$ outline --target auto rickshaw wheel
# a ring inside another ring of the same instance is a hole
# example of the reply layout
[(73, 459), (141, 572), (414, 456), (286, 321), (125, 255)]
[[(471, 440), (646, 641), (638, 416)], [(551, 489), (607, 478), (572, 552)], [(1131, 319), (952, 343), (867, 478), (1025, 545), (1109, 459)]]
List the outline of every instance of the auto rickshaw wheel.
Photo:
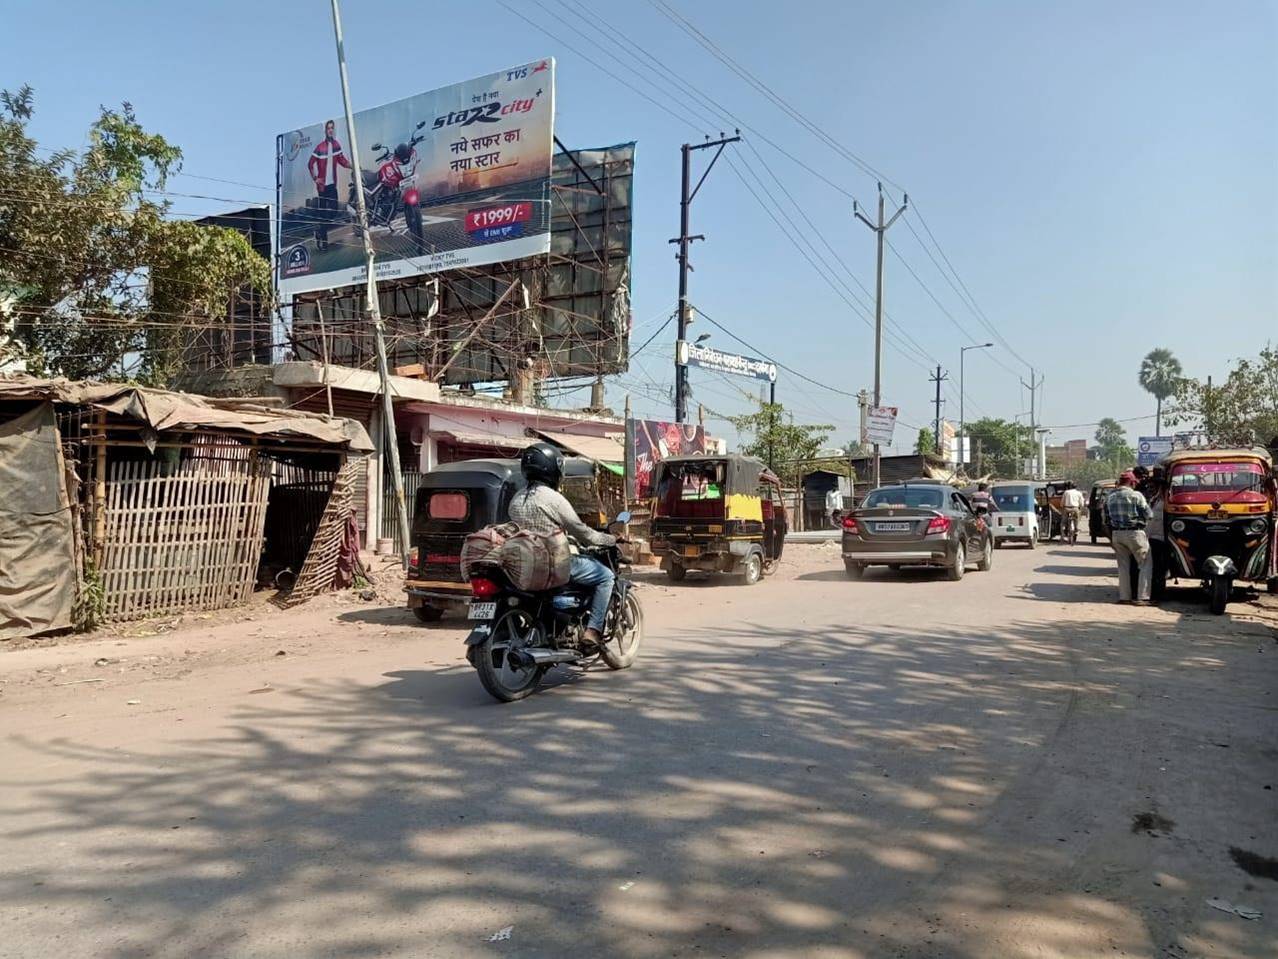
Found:
[(739, 576), (741, 583), (748, 586), (758, 583), (762, 576), (762, 556), (755, 551), (746, 556), (742, 563), (742, 567)]
[(431, 623), (438, 622), (443, 616), (445, 611), (442, 608), (428, 605), (421, 605), (413, 608), (413, 612), (418, 620), (423, 623)]
[(670, 580), (674, 582), (681, 582), (685, 580), (687, 571), (681, 564), (671, 562), (668, 566), (667, 571), (667, 575)]
[(1268, 578), (1267, 585), (1268, 592), (1272, 594), (1278, 594), (1278, 577)]

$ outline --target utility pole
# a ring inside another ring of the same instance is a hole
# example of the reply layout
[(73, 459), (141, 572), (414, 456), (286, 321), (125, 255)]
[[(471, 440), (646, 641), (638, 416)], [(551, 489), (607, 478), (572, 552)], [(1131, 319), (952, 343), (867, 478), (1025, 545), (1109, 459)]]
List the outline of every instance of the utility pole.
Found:
[(768, 466), (775, 471), (774, 462), (774, 450), (775, 432), (777, 424), (775, 407), (776, 403), (776, 390), (775, 381), (771, 381), (769, 388), (769, 423)]
[(365, 299), (373, 323), (381, 393), (384, 446), (388, 450), (401, 544), (401, 562), (406, 570), (411, 541), (399, 455), (385, 344), (384, 327), (378, 295), (375, 268), (375, 253), (370, 233), (363, 192), (358, 185), (363, 183), (359, 152), (352, 109), (338, 0), (331, 0), (331, 9), (350, 153), (351, 170), (365, 256), (367, 273)]
[[(886, 232), (908, 207), (908, 194), (903, 194), (903, 205), (885, 222), (884, 196), (881, 182), (878, 186), (878, 209), (877, 224), (871, 221), (861, 213), (854, 198), (854, 215), (876, 233), (877, 246), (875, 319), (874, 407), (882, 406), (881, 374), (882, 344), (884, 239)], [(880, 444), (874, 443), (873, 481), (876, 488), (881, 484), (881, 461)]]
[(968, 458), (968, 451), (967, 447), (970, 443), (966, 433), (965, 422), (965, 353), (970, 350), (994, 347), (992, 341), (987, 343), (966, 346), (960, 348), (960, 404), (959, 449), (959, 458), (960, 465), (966, 465)]
[[(1036, 370), (1031, 366), (1030, 371), (1030, 383), (1026, 384), (1022, 378), (1021, 384), (1030, 390), (1030, 432), (1032, 444), (1034, 440), (1037, 425), (1035, 400), (1036, 392), (1043, 382), (1043, 376), (1038, 376), (1036, 381)], [(1031, 472), (1031, 478), (1039, 479), (1037, 464), (1038, 456), (1031, 445), (1031, 455), (1034, 461), (1034, 468)], [(1018, 454), (1019, 452), (1019, 441), (1018, 443)]]
[[(692, 321), (688, 299), (689, 247), (694, 240), (705, 240), (705, 235), (689, 235), (691, 203), (727, 144), (741, 140), (738, 129), (733, 137), (725, 137), (721, 132), (720, 139), (699, 144), (683, 144), (681, 148), (682, 169), (680, 215), (680, 235), (668, 242), (678, 245), (677, 260), (679, 264), (678, 327), (675, 367), (675, 418), (681, 424), (687, 420), (688, 378), (688, 367), (681, 362), (680, 351), (687, 337), (687, 327)], [(692, 151), (718, 147), (709, 164), (695, 186), (690, 191)]]
[(929, 380), (935, 384), (935, 403), (934, 449), (939, 456), (942, 451), (941, 422), (941, 414), (942, 400), (941, 393), (942, 383), (948, 379), (948, 374), (942, 375), (942, 367), (938, 364), (934, 375)]

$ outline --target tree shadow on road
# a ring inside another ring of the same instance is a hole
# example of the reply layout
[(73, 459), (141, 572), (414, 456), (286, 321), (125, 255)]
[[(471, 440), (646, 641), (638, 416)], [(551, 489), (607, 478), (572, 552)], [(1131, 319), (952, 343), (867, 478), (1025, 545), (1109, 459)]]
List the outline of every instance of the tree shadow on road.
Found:
[[(42, 937), (67, 955), (143, 956), (497, 955), (504, 946), (480, 941), (509, 924), (518, 956), (779, 956), (1024, 957), (1232, 949), (1237, 955), (1262, 955), (1267, 928), (1208, 915), (1200, 875), (1175, 874), (1181, 893), (1150, 902), (1150, 875), (1168, 869), (1165, 840), (1131, 834), (1129, 824), (1167, 780), (1165, 755), (1208, 734), (1193, 728), (1193, 701), (1218, 694), (1205, 661), (1241, 656), (1247, 643), (1159, 637), (1152, 626), (1114, 622), (1013, 623), (978, 632), (937, 622), (919, 626), (771, 629), (742, 622), (685, 632), (680, 645), (653, 644), (633, 670), (560, 676), (538, 695), (510, 707), (491, 703), (466, 665), (389, 672), (375, 687), (342, 678), (310, 682), (235, 708), (218, 735), (107, 753), (86, 742), (27, 743), (48, 757), (43, 780), (23, 785), (30, 801), (6, 806), (6, 843), (26, 850), (67, 843), (71, 857), (10, 857), (0, 869), (0, 892), (12, 916), (6, 934)], [(1219, 783), (1218, 809), (1229, 809), (1235, 790), (1259, 788), (1258, 772), (1224, 765), (1273, 734), (1274, 721), (1257, 712), (1252, 727), (1233, 727), (1235, 750), (1183, 750), (1189, 781)], [(1170, 731), (1139, 710), (1151, 692), (1183, 699), (1188, 716)], [(1262, 701), (1271, 670), (1230, 694), (1240, 702)], [(1275, 840), (1273, 823), (1235, 815), (1236, 825)], [(62, 763), (88, 764), (92, 777), (60, 773)], [(1191, 831), (1193, 817), (1168, 807), (1165, 815)], [(1215, 883), (1207, 894), (1244, 895)]]

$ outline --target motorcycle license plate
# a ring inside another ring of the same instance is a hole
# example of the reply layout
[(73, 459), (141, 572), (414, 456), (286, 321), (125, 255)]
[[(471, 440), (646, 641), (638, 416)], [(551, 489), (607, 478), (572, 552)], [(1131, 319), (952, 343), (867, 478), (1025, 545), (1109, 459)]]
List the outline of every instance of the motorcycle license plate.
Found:
[(874, 528), (875, 532), (906, 532), (910, 531), (912, 524), (904, 522), (879, 522), (874, 524)]
[(471, 620), (490, 620), (494, 618), (496, 614), (497, 602), (484, 602), (480, 603), (470, 603), (468, 617)]

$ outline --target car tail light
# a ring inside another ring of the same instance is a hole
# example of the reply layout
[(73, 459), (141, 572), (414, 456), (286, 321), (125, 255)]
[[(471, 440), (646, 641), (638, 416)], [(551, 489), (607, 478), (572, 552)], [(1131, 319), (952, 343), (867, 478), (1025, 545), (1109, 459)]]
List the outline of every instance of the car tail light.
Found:
[(929, 522), (926, 531), (927, 534), (946, 533), (950, 530), (951, 522), (947, 516), (941, 515), (932, 518)]
[(416, 572), (418, 565), (418, 549), (414, 547), (409, 550), (408, 565), (410, 572)]
[(859, 527), (855, 518), (851, 516), (844, 516), (842, 519), (842, 527), (844, 531), (855, 534), (859, 534)]
[(499, 587), (497, 583), (489, 579), (477, 577), (470, 582), (473, 595), (477, 598), (484, 599), (494, 597), (499, 591)]

